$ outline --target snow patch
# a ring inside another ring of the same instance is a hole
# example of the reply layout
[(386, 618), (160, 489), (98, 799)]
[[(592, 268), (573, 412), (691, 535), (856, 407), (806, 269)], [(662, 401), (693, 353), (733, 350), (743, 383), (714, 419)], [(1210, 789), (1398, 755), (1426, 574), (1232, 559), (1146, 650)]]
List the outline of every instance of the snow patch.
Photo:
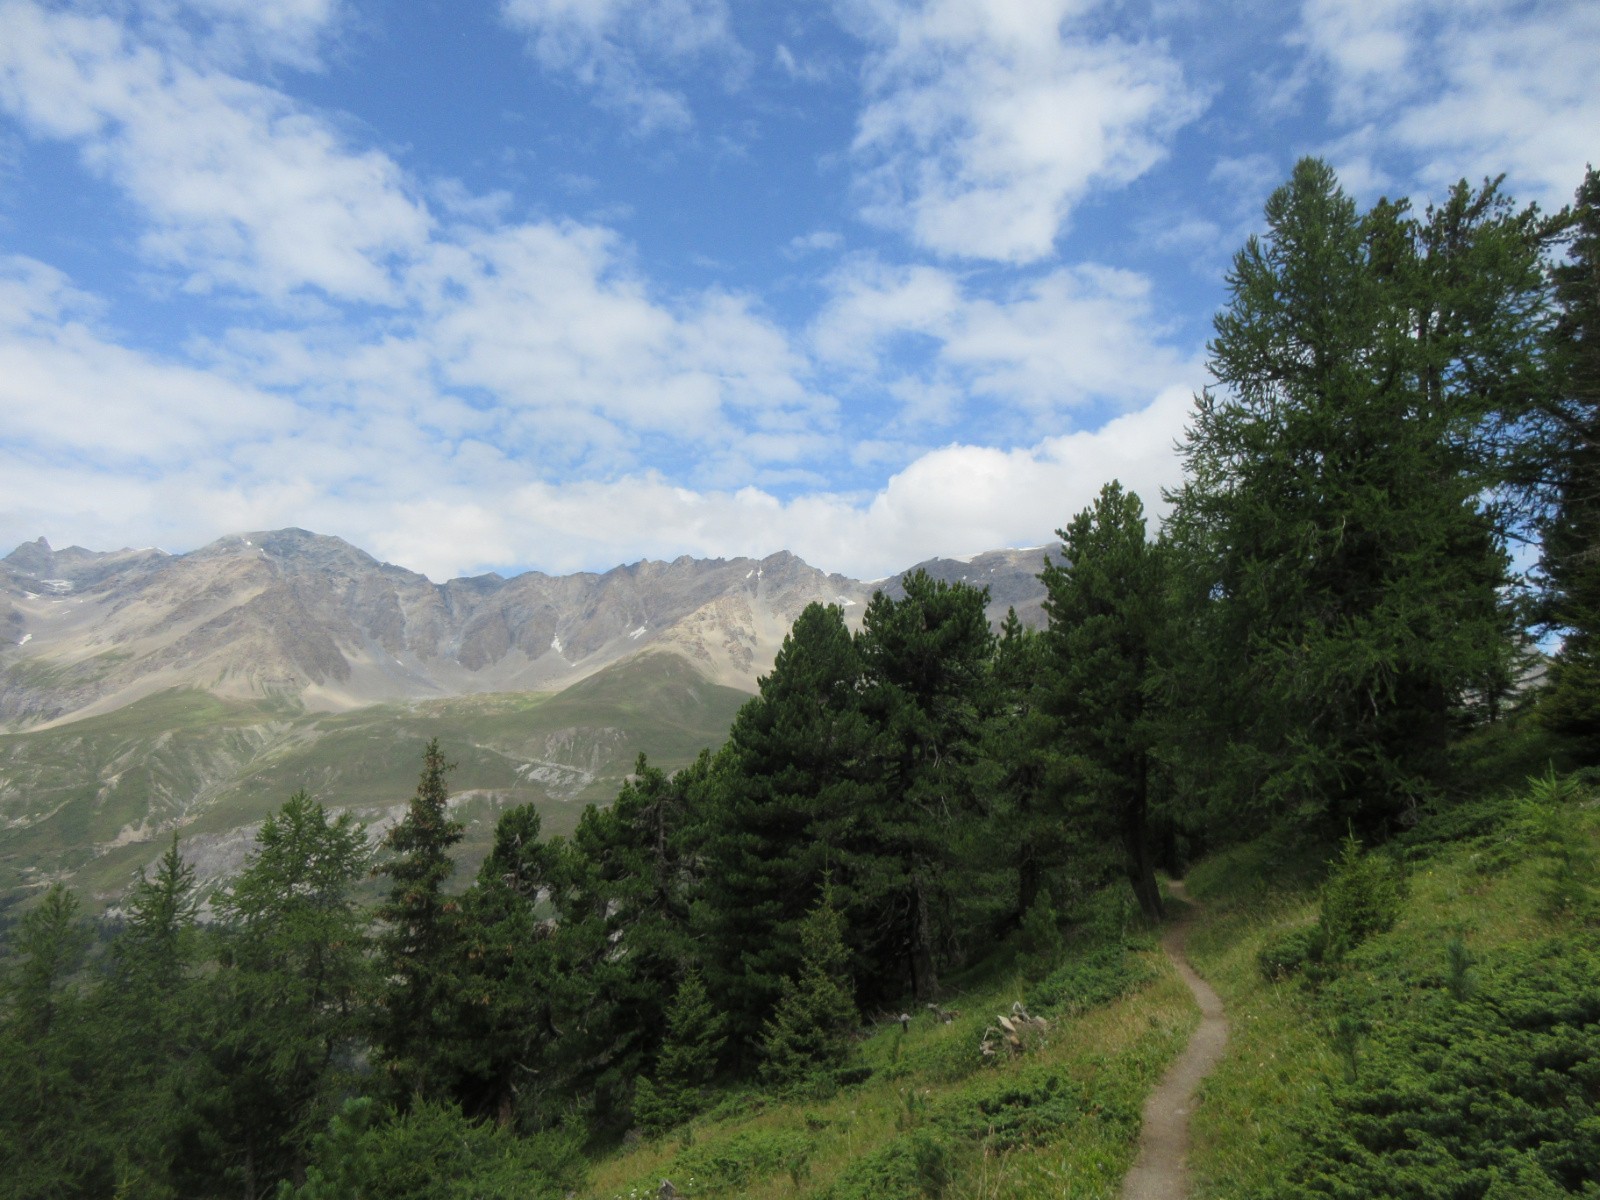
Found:
[(755, 569), (750, 569), (752, 570), (748, 571), (745, 577), (746, 581), (756, 574)]
[(637, 639), (647, 632), (647, 626), (641, 625), (641, 626), (629, 633), (628, 636), (631, 639)]
[(846, 607), (855, 606), (858, 602), (845, 596), (840, 595), (835, 597), (834, 603), (842, 607)]
[(41, 586), (55, 593), (59, 594), (72, 591), (74, 586), (71, 581), (60, 579), (45, 579), (39, 581)]
[(564, 649), (562, 642), (558, 634), (551, 639), (550, 648), (559, 654), (563, 653)]
[(16, 645), (21, 646), (26, 644), (31, 640), (33, 635), (30, 633), (26, 633), (17, 641)]

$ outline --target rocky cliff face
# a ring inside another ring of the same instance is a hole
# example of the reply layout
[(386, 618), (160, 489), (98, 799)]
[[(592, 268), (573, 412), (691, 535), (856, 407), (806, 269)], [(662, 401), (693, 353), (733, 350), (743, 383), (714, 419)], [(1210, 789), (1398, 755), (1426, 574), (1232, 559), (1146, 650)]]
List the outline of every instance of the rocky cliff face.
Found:
[[(857, 622), (875, 586), (818, 570), (786, 552), (755, 559), (646, 561), (604, 572), (555, 577), (533, 572), (506, 579), (494, 574), (434, 584), (422, 575), (377, 560), (340, 539), (289, 529), (228, 536), (189, 554), (171, 555), (152, 549), (98, 553), (75, 547), (56, 551), (42, 538), (0, 559), (0, 728), (35, 727), (109, 711), (165, 688), (191, 687), (229, 698), (285, 697), (315, 710), (337, 711), (390, 700), (490, 692), (559, 690), (646, 648), (678, 652), (711, 681), (752, 691), (799, 612), (811, 601), (839, 603)], [(923, 565), (936, 577), (991, 586), (997, 616), (1014, 603), (1025, 618), (1038, 614), (1040, 551), (999, 551), (964, 562), (938, 559)]]

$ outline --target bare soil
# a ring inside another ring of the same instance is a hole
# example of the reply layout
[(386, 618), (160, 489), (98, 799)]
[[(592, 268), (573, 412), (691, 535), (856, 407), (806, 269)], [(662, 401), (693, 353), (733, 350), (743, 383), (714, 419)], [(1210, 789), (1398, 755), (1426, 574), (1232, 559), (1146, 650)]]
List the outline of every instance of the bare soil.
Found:
[[(1187, 1156), (1189, 1145), (1189, 1120), (1198, 1086), (1222, 1058), (1229, 1033), (1222, 1003), (1215, 991), (1194, 971), (1185, 954), (1185, 940), (1191, 915), (1187, 910), (1185, 916), (1170, 926), (1161, 939), (1163, 947), (1202, 1011), (1202, 1022), (1181, 1054), (1145, 1102), (1137, 1160), (1124, 1181), (1121, 1200), (1185, 1200), (1190, 1194)], [(1188, 901), (1182, 882), (1173, 881), (1168, 890), (1177, 899)]]

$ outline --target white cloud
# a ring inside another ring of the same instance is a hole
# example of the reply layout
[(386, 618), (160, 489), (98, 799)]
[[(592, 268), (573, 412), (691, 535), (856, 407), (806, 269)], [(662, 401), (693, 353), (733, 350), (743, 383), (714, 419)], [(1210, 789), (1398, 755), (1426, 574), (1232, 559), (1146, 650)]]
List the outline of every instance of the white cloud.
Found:
[(276, 396), (179, 364), (165, 363), (113, 344), (85, 322), (99, 306), (76, 293), (58, 272), (25, 258), (0, 259), (0, 409), (6, 413), (7, 438), (29, 448), (26, 457), (60, 461), (82, 469), (134, 470), (185, 462), (191, 455), (207, 455), (229, 441), (286, 433), (294, 408)]
[(593, 89), (603, 104), (630, 117), (640, 133), (688, 128), (694, 121), (688, 102), (681, 92), (664, 85), (654, 77), (661, 69), (670, 72), (709, 58), (719, 58), (738, 69), (744, 57), (729, 29), (727, 0), (503, 0), (502, 13), (507, 23), (529, 35), (529, 50), (544, 69), (569, 73), (582, 85)]
[(875, 47), (863, 72), (868, 101), (860, 116), (854, 146), (862, 171), (863, 216), (876, 223), (905, 231), (916, 244), (937, 254), (1023, 263), (1048, 257), (1078, 202), (1093, 188), (1122, 186), (1143, 174), (1164, 156), (1169, 139), (1203, 107), (1162, 45), (1103, 34), (1093, 29), (1096, 4), (1082, 0), (840, 0), (847, 15)]
[(1171, 383), (1198, 384), (1201, 368), (1161, 340), (1162, 328), (1154, 313), (1150, 281), (1137, 273), (1090, 264), (1062, 268), (1010, 286), (1000, 296), (975, 294), (952, 272), (928, 266), (890, 267), (872, 259), (858, 259), (841, 270), (833, 280), (834, 295), (813, 326), (813, 344), (822, 358), (858, 371), (874, 371), (882, 363), (916, 356), (918, 338), (931, 348), (931, 368), (900, 382), (901, 392), (925, 404), (924, 419), (951, 415), (966, 406), (1028, 414), (1029, 424), (1057, 424), (1066, 410), (1106, 401), (1118, 408), (1141, 402)]
[[(1600, 93), (1594, 86), (1594, 64), (1600, 60), (1600, 9), (1585, 0), (1541, 0), (1513, 5), (1484, 0), (1405, 0), (1377, 7), (1363, 0), (1308, 0), (1303, 15), (1303, 39), (1328, 73), (1339, 118), (1355, 131), (1344, 142), (1370, 146), (1380, 159), (1396, 145), (1416, 155), (1415, 175), (1436, 190), (1462, 177), (1475, 179), (1507, 172), (1514, 193), (1552, 206), (1568, 202), (1596, 148), (1595, 131), (1600, 128)], [(1353, 166), (1380, 182), (1385, 172), (1366, 157), (1352, 154)]]
[(787, 548), (813, 564), (860, 578), (877, 578), (929, 557), (1041, 543), (1091, 501), (1113, 476), (1142, 495), (1150, 512), (1161, 512), (1160, 490), (1178, 483), (1181, 465), (1172, 448), (1193, 405), (1189, 392), (1174, 387), (1145, 407), (1093, 431), (1045, 439), (1029, 447), (1006, 450), (954, 445), (923, 454), (868, 498), (818, 492), (785, 501), (755, 487), (723, 492), (691, 491), (650, 474), (557, 488), (537, 483), (495, 496), (440, 496), (398, 508), (389, 527), (370, 536), (373, 551), (442, 579), (478, 563), (537, 561), (556, 571), (599, 568), (643, 557), (763, 555)]
[(394, 299), (393, 264), (426, 243), (431, 221), (424, 207), (410, 196), (399, 168), (383, 153), (350, 151), (322, 120), (300, 110), (277, 91), (185, 63), (167, 52), (131, 41), (123, 27), (108, 18), (52, 12), (25, 0), (0, 2), (0, 103), (38, 136), (78, 142), (86, 165), (123, 188), (150, 220), (139, 246), (155, 261), (181, 270), (189, 288), (235, 287), (277, 298), (310, 286), (336, 298), (383, 302)]
[(184, 12), (203, 18), (205, 26), (198, 50), (213, 59), (236, 60), (254, 56), (304, 69), (318, 67), (320, 44), (339, 16), (340, 0), (143, 0), (139, 10), (147, 25), (163, 26), (167, 41), (180, 44), (190, 39)]

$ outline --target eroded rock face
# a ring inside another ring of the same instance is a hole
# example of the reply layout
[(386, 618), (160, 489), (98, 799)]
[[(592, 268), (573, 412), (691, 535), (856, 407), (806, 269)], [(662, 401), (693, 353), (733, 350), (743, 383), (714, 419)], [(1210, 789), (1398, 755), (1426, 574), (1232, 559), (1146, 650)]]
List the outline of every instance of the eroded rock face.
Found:
[[(820, 571), (785, 551), (763, 559), (644, 561), (606, 571), (556, 577), (533, 572), (506, 579), (493, 574), (435, 584), (420, 574), (382, 562), (338, 538), (287, 529), (228, 536), (186, 555), (151, 549), (96, 552), (74, 547), (55, 551), (44, 538), (19, 547), (0, 562), (0, 727), (18, 729), (105, 712), (165, 688), (192, 687), (226, 697), (287, 697), (314, 709), (339, 710), (382, 701), (496, 691), (555, 691), (648, 648), (679, 653), (713, 681), (753, 691), (798, 613), (811, 601), (838, 603), (856, 623), (876, 586), (895, 591), (897, 580), (869, 584)], [(1039, 621), (1041, 551), (998, 551), (965, 561), (935, 560), (922, 565), (937, 577), (991, 587), (996, 620), (1013, 604), (1025, 620)]]

